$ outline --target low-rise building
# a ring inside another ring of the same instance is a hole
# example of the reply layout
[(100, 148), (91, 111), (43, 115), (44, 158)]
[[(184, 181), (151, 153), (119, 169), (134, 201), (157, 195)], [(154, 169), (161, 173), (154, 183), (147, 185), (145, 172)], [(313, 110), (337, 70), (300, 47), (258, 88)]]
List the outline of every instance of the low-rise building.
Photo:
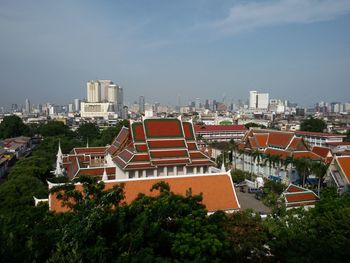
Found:
[(345, 193), (349, 192), (350, 178), (350, 156), (335, 156), (328, 169), (324, 180), (327, 185), (328, 186), (332, 187), (336, 187), (338, 193), (342, 194)]
[(239, 149), (233, 153), (233, 160), (232, 160), (234, 167), (272, 180), (279, 181), (285, 184), (295, 183), (300, 182), (300, 177), (292, 160), (303, 159), (301, 158), (308, 159), (312, 161), (325, 161), (324, 157), (321, 156), (314, 152), (310, 151), (307, 144), (304, 141), (302, 137), (297, 137), (294, 132), (287, 132), (274, 130), (258, 129), (251, 129), (245, 136), (239, 145)]
[(303, 137), (304, 141), (310, 145), (311, 147), (314, 146), (322, 146), (327, 147), (330, 143), (334, 143), (343, 142), (343, 140), (346, 136), (345, 135), (328, 133), (315, 132), (301, 131), (296, 131), (295, 134), (298, 137)]
[(204, 142), (208, 143), (216, 141), (217, 142), (234, 140), (236, 141), (241, 140), (244, 136), (248, 129), (243, 125), (194, 125), (194, 130), (196, 135), (199, 142), (199, 143), (203, 144)]
[(310, 190), (296, 185), (290, 184), (285, 191), (281, 194), (282, 199), (284, 202), (287, 210), (294, 208), (303, 207), (306, 209), (313, 208), (318, 200), (319, 202), (319, 197), (312, 191)]

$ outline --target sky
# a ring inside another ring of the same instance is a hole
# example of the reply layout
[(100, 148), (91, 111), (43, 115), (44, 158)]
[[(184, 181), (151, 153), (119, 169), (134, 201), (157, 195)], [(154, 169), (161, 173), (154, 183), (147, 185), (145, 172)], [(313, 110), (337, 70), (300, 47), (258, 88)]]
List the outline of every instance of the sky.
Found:
[(0, 0), (0, 106), (7, 106), (13, 103), (23, 104), (27, 97), (33, 104), (48, 102), (60, 104), (69, 103), (75, 98), (86, 98), (86, 82), (91, 79), (110, 79), (124, 88), (125, 101), (134, 102), (141, 95), (146, 97), (146, 101), (177, 105), (179, 96), (183, 105), (196, 98), (221, 100), (225, 95), (228, 100), (248, 99), (250, 89), (270, 93), (270, 98), (286, 99), (307, 106), (320, 101), (350, 101), (350, 0), (176, 0), (111, 1), (67, 0), (56, 1), (50, 0)]

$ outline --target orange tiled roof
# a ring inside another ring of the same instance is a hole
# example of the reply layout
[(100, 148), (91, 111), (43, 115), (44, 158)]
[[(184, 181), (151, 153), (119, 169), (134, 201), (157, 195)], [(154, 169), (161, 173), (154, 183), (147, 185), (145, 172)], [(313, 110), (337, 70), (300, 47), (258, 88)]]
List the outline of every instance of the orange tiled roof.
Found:
[(290, 156), (291, 153), (287, 151), (283, 150), (276, 149), (270, 148), (266, 148), (264, 152), (264, 154), (269, 155), (275, 155), (280, 156), (280, 157), (285, 159), (289, 156)]
[(312, 149), (312, 152), (324, 158), (328, 157), (331, 151), (329, 148), (325, 147), (318, 146), (314, 146)]
[[(214, 163), (207, 156), (203, 155), (199, 160), (198, 158), (192, 162), (189, 152), (192, 154), (199, 153), (196, 143), (196, 139), (194, 135), (192, 122), (183, 122), (179, 119), (171, 119), (145, 119), (141, 122), (135, 122), (131, 123), (132, 141), (127, 150), (119, 149), (119, 152), (113, 157), (113, 161), (122, 169), (126, 169), (138, 167), (142, 170), (142, 163), (147, 168), (153, 167), (154, 169), (158, 165), (172, 165), (176, 164), (181, 165), (213, 165)], [(133, 158), (134, 155), (141, 154), (139, 153), (147, 154), (149, 158), (142, 157), (142, 160), (138, 157)]]
[(185, 134), (185, 139), (189, 141), (191, 140), (195, 140), (195, 134), (194, 132), (192, 123), (188, 122), (183, 122), (183, 127)]
[(262, 148), (263, 148), (267, 147), (268, 137), (269, 139), (269, 134), (263, 133), (259, 134), (256, 134), (255, 136), (257, 144), (257, 147)]
[[(164, 181), (169, 184), (171, 191), (177, 194), (183, 195), (185, 196), (188, 189), (191, 189), (193, 195), (203, 193), (203, 198), (202, 202), (210, 213), (218, 210), (222, 210), (226, 211), (231, 210), (236, 210), (240, 208), (239, 202), (234, 189), (231, 177), (227, 174), (212, 174), (210, 175), (202, 175), (167, 177), (147, 178), (137, 179), (121, 180), (105, 181), (105, 189), (110, 189), (114, 186), (121, 183), (124, 183), (125, 201), (129, 205), (141, 193), (151, 196), (155, 196), (160, 193), (157, 191), (150, 191), (151, 187), (157, 182)], [(51, 194), (50, 203), (50, 211), (65, 212), (69, 210), (67, 207), (62, 207), (61, 201), (57, 199), (56, 194)], [(82, 190), (82, 185), (76, 185), (76, 189), (80, 191)]]
[(350, 183), (350, 156), (338, 156), (337, 155), (336, 160), (341, 168), (342, 171), (346, 177), (349, 183)]
[(288, 150), (299, 151), (307, 150), (306, 146), (303, 142), (302, 138), (300, 137), (293, 137), (293, 139), (292, 140), (288, 146)]
[(287, 187), (287, 189), (281, 194), (284, 196), (287, 208), (288, 207), (293, 207), (310, 205), (314, 205), (319, 199), (319, 197), (312, 191), (308, 189), (298, 186), (291, 184)]
[(297, 151), (293, 152), (293, 158), (296, 159), (304, 158), (308, 158), (312, 160), (321, 160), (322, 158), (322, 157), (312, 152), (308, 151)]
[(105, 151), (106, 151), (107, 147), (91, 147), (87, 148), (75, 148), (72, 150), (76, 153), (74, 154), (91, 154), (104, 155)]
[(156, 138), (154, 139), (161, 138), (184, 138), (183, 130), (181, 121), (177, 119), (145, 119), (143, 122), (144, 128), (146, 132), (146, 137), (149, 139)]
[(293, 138), (293, 134), (292, 133), (282, 132), (270, 132), (268, 138), (268, 146), (278, 147), (282, 148), (286, 148), (289, 144), (292, 138)]

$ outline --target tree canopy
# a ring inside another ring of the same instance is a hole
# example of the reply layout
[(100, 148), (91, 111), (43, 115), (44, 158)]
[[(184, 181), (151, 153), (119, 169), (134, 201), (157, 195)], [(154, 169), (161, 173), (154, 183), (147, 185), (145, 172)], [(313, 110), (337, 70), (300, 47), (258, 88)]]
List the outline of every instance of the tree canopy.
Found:
[(12, 116), (5, 116), (3, 120), (0, 124), (0, 138), (8, 138), (15, 137), (23, 135), (27, 135), (29, 131), (29, 129), (23, 122), (21, 118), (15, 115), (10, 115)]
[(324, 132), (324, 131), (327, 127), (327, 125), (323, 120), (314, 118), (312, 117), (310, 117), (301, 122), (300, 129), (302, 131), (319, 132)]

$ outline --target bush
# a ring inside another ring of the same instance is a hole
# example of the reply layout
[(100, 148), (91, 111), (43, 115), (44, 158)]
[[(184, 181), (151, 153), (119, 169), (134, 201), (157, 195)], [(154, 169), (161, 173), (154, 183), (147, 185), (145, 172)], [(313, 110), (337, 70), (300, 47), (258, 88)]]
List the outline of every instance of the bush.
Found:
[(240, 170), (237, 170), (237, 169), (233, 171), (231, 171), (231, 176), (234, 183), (238, 183), (242, 182), (246, 179), (251, 180), (251, 176), (250, 173)]

